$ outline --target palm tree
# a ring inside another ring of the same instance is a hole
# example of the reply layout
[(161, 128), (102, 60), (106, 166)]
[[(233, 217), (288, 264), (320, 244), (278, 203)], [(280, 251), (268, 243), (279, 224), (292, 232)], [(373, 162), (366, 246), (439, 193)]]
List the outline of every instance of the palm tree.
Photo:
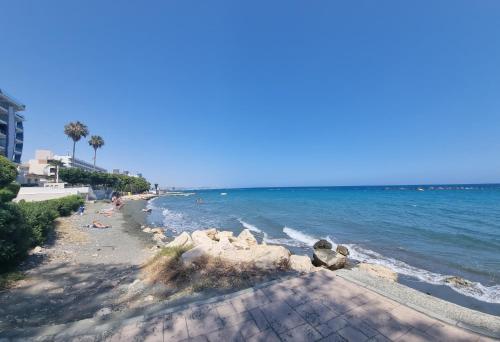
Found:
[(96, 167), (96, 155), (97, 149), (101, 148), (105, 143), (102, 137), (97, 135), (92, 135), (88, 142), (90, 146), (92, 146), (94, 150), (94, 171)]
[(76, 142), (78, 142), (82, 137), (86, 137), (89, 133), (88, 127), (84, 124), (79, 121), (75, 121), (77, 122), (71, 122), (65, 125), (64, 129), (64, 133), (70, 138), (73, 140), (73, 145), (72, 162), (74, 161), (75, 157), (75, 150)]

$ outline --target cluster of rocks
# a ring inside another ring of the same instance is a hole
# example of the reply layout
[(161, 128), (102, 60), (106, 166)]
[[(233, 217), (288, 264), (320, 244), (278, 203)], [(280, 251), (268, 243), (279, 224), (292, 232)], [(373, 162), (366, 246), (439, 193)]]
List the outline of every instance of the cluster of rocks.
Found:
[(165, 245), (168, 239), (165, 235), (164, 233), (164, 229), (160, 228), (152, 228), (144, 226), (141, 226), (142, 231), (146, 233), (152, 234), (152, 240), (159, 245)]
[[(348, 248), (342, 245), (337, 245), (335, 251), (331, 242), (324, 240), (319, 240), (313, 246), (314, 251), (312, 261), (308, 256), (294, 255), (285, 247), (276, 245), (269, 245), (264, 242), (260, 245), (249, 229), (244, 229), (237, 237), (230, 231), (219, 231), (214, 228), (203, 230), (198, 230), (191, 233), (183, 232), (168, 244), (162, 228), (153, 228), (143, 227), (144, 232), (153, 234), (153, 239), (158, 246), (173, 247), (185, 247), (189, 249), (181, 255), (183, 263), (191, 263), (201, 256), (209, 256), (224, 259), (232, 263), (252, 263), (257, 267), (264, 269), (273, 269), (283, 267), (299, 272), (305, 273), (313, 271), (317, 268), (321, 267), (333, 270), (343, 269), (346, 265), (350, 254)], [(397, 281), (398, 277), (397, 273), (384, 266), (363, 262), (356, 265), (355, 269), (392, 281)], [(449, 283), (457, 283), (457, 279), (450, 279)], [(459, 283), (464, 286), (463, 282)]]
[(340, 245), (337, 246), (336, 251), (332, 251), (332, 244), (325, 240), (320, 240), (313, 245), (314, 251), (312, 264), (317, 267), (321, 266), (325, 267), (331, 270), (335, 270), (345, 267), (349, 253), (348, 249), (344, 246)]
[(178, 236), (171, 242), (166, 245), (168, 247), (193, 247), (182, 254), (182, 260), (186, 263), (190, 263), (203, 256), (207, 256), (220, 258), (232, 263), (252, 263), (257, 267), (263, 269), (289, 268), (296, 271), (303, 272), (309, 272), (313, 270), (311, 259), (306, 256), (296, 255), (292, 255), (290, 251), (283, 246), (260, 244), (248, 229), (244, 229), (238, 236), (234, 236), (232, 231), (219, 231), (213, 228), (211, 229), (194, 231), (191, 235), (185, 231)]

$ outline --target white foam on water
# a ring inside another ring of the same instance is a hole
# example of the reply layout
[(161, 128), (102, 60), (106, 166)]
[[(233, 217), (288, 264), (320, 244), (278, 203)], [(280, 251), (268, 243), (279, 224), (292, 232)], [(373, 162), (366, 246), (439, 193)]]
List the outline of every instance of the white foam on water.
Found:
[[(478, 282), (474, 282), (470, 281), (470, 286), (457, 286), (451, 283), (446, 282), (446, 279), (452, 277), (451, 275), (445, 275), (414, 267), (402, 261), (392, 258), (384, 256), (372, 250), (362, 248), (355, 244), (345, 244), (350, 253), (349, 257), (360, 262), (366, 262), (384, 266), (400, 274), (406, 275), (434, 285), (444, 285), (450, 287), (455, 291), (464, 295), (475, 298), (479, 300), (491, 303), (500, 303), (500, 285), (496, 285), (488, 287)], [(327, 239), (336, 248), (337, 243), (328, 235)]]
[(255, 226), (251, 224), (246, 222), (239, 218), (238, 220), (242, 225), (244, 228), (249, 229), (249, 230), (254, 232), (261, 233), (262, 231), (258, 228)]
[[(469, 281), (470, 286), (459, 286), (445, 281), (452, 275), (445, 275), (414, 267), (402, 261), (389, 257), (384, 256), (374, 251), (363, 248), (355, 244), (345, 244), (350, 253), (350, 258), (361, 262), (367, 262), (384, 266), (400, 274), (409, 276), (431, 284), (448, 286), (458, 293), (483, 301), (491, 303), (500, 303), (500, 285), (496, 285), (488, 287), (478, 282)], [(297, 247), (310, 247), (320, 239), (289, 227), (285, 226), (282, 231), (290, 238), (270, 238), (266, 232), (262, 232), (259, 228), (240, 219), (238, 219), (242, 226), (254, 232), (263, 233), (263, 242), (270, 244), (274, 244)], [(162, 213), (164, 218), (164, 222), (165, 226), (174, 228), (180, 231), (186, 230), (191, 231), (198, 229), (204, 229), (208, 222), (205, 222), (204, 226), (187, 218), (181, 213), (168, 209), (163, 209)], [(324, 238), (331, 243), (334, 250), (338, 244), (330, 235)]]
[(191, 220), (180, 212), (177, 212), (167, 208), (162, 210), (163, 220), (163, 224), (168, 228), (172, 228), (178, 231), (191, 231), (199, 229), (205, 229), (199, 224)]
[(293, 239), (283, 238), (270, 238), (266, 232), (264, 232), (263, 242), (270, 244), (283, 245), (297, 247), (304, 247), (303, 243), (299, 241)]
[(318, 239), (289, 227), (285, 226), (282, 231), (291, 238), (300, 242), (308, 246), (313, 246), (316, 241), (317, 243)]
[(146, 208), (151, 209), (162, 209), (158, 207), (155, 205), (155, 201), (160, 197), (156, 197), (154, 198), (153, 198), (148, 201), (147, 202)]

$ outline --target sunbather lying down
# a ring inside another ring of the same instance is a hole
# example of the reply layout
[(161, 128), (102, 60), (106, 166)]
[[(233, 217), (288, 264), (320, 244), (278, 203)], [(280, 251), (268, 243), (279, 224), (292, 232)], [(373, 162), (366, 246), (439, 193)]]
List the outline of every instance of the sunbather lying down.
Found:
[(98, 211), (97, 212), (97, 213), (102, 214), (108, 217), (111, 216), (112, 216), (113, 212), (114, 212), (114, 208), (112, 207), (108, 208), (105, 208)]
[(110, 228), (112, 227), (111, 225), (107, 225), (100, 222), (96, 220), (95, 219), (92, 223), (92, 224), (85, 225), (84, 227), (91, 228), (98, 228), (102, 229), (106, 228)]

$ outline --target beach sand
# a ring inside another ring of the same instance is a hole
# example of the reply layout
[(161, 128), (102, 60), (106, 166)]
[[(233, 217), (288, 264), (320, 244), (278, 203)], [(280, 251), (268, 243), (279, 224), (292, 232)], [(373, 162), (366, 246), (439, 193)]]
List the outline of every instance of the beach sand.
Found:
[[(96, 212), (111, 207), (109, 203), (87, 203), (87, 208), (83, 216), (74, 215), (70, 217), (58, 219), (55, 234), (42, 249), (41, 253), (31, 255), (21, 267), (27, 276), (12, 288), (0, 294), (0, 331), (9, 329), (50, 324), (60, 324), (92, 317), (101, 310), (105, 312), (109, 310), (118, 311), (126, 309), (130, 304), (121, 299), (127, 288), (140, 276), (140, 265), (155, 253), (149, 249), (154, 246), (149, 235), (137, 228), (145, 221), (140, 209), (145, 206), (145, 201), (134, 201), (128, 203), (122, 208), (123, 212), (114, 213), (109, 217)], [(96, 220), (113, 227), (106, 229), (82, 228), (91, 223)]]

